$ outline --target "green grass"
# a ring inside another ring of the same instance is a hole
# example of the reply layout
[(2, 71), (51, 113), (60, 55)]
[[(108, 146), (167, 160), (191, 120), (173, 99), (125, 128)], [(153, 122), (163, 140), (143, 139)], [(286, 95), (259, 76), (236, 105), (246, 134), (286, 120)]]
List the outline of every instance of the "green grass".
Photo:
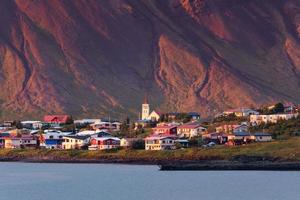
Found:
[(40, 150), (18, 149), (13, 150), (9, 149), (0, 149), (0, 158), (10, 157), (19, 158), (32, 158), (39, 159), (37, 158), (56, 159), (94, 159), (109, 159), (132, 160), (157, 161), (176, 160), (196, 160), (211, 159), (209, 160), (218, 159), (230, 159), (236, 156), (253, 156), (270, 157), (300, 161), (300, 137), (293, 137), (287, 140), (281, 140), (264, 143), (258, 143), (241, 146), (228, 147), (224, 146), (219, 146), (205, 149), (201, 148), (193, 148), (170, 151), (156, 151), (134, 150), (125, 150), (99, 151), (75, 150)]

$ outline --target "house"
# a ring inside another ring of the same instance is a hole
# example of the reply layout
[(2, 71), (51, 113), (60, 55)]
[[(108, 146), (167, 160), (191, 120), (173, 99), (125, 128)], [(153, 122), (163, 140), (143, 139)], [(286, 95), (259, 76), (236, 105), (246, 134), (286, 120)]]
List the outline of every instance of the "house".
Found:
[(250, 115), (250, 123), (253, 125), (260, 125), (262, 123), (276, 123), (280, 120), (288, 120), (294, 118), (296, 118), (298, 115), (298, 113), (280, 113), (282, 114), (278, 114), (262, 115)]
[(23, 128), (32, 129), (30, 130), (35, 129), (35, 130), (37, 129), (41, 129), (43, 127), (43, 123), (40, 121), (22, 121), (21, 123), (23, 127)]
[(247, 132), (235, 132), (233, 133), (228, 135), (228, 141), (230, 144), (237, 145), (248, 143), (255, 141), (255, 137), (254, 135)]
[(101, 122), (101, 119), (81, 119), (79, 120), (74, 120), (74, 124), (79, 125), (83, 125), (96, 123), (97, 122)]
[(256, 143), (257, 142), (268, 142), (272, 141), (272, 135), (268, 133), (254, 133)]
[(66, 124), (71, 118), (71, 116), (67, 115), (48, 115), (44, 116), (44, 122), (51, 124)]
[(223, 115), (228, 116), (226, 115), (234, 114), (238, 117), (247, 117), (251, 115), (256, 115), (260, 113), (252, 109), (248, 108), (243, 108), (241, 109), (234, 109), (228, 110), (223, 112)]
[(221, 132), (214, 132), (212, 133), (207, 133), (202, 135), (202, 140), (206, 143), (214, 142), (216, 144), (225, 144), (228, 140), (228, 134)]
[(152, 128), (154, 134), (165, 135), (177, 135), (177, 126), (161, 125), (163, 126), (158, 126), (154, 128)]
[(199, 123), (189, 123), (185, 124), (178, 126), (177, 130), (177, 134), (182, 137), (189, 138), (190, 138), (201, 135), (202, 134), (206, 131), (206, 128), (202, 127)]
[(93, 128), (91, 129), (98, 130), (102, 130), (104, 129), (112, 131), (119, 131), (120, 129), (121, 124), (120, 122), (116, 122), (102, 121), (98, 121), (90, 125)]
[(63, 132), (55, 130), (45, 130), (43, 134), (41, 135), (40, 140), (40, 146), (44, 148), (51, 149), (60, 149), (62, 148), (63, 136), (71, 134), (70, 132)]
[(9, 128), (13, 126), (14, 122), (15, 121), (4, 121), (3, 123), (3, 127), (5, 127)]
[(142, 139), (137, 138), (122, 138), (120, 141), (120, 146), (122, 147), (129, 148), (127, 147), (132, 147), (133, 143)]
[(30, 135), (22, 135), (21, 138), (21, 148), (38, 148), (39, 146), (39, 142), (38, 137)]
[(223, 132), (227, 133), (238, 132), (247, 132), (248, 130), (248, 125), (246, 124), (226, 124), (216, 127), (216, 132)]
[(12, 136), (14, 137), (5, 137), (1, 139), (4, 141), (4, 148), (13, 149), (17, 148), (21, 148), (22, 142), (21, 138), (20, 137), (16, 137)]
[(70, 135), (66, 135), (68, 136), (63, 136), (62, 148), (65, 149), (83, 149), (88, 146), (88, 145), (90, 141), (90, 136), (86, 135), (87, 136)]
[(175, 144), (176, 146), (175, 140), (176, 142), (177, 137), (171, 136), (157, 136), (153, 135), (145, 138), (145, 150), (169, 150), (174, 149), (176, 148)]
[(91, 145), (87, 148), (90, 150), (103, 150), (114, 149), (120, 147), (120, 139), (116, 137), (96, 137), (91, 139)]
[(200, 114), (196, 112), (190, 112), (186, 114), (190, 117), (191, 117), (192, 120), (199, 120), (200, 118)]

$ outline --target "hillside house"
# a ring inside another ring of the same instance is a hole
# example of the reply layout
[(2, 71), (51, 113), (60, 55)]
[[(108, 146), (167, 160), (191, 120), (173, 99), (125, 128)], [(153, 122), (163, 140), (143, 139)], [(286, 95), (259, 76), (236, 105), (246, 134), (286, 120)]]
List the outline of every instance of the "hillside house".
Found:
[(248, 108), (242, 108), (240, 109), (234, 109), (228, 110), (223, 112), (223, 115), (226, 116), (231, 114), (235, 114), (235, 116), (240, 117), (247, 117), (251, 115), (256, 115), (260, 113), (252, 109)]
[(86, 146), (86, 149), (90, 141), (90, 136), (84, 136), (70, 135), (66, 135), (68, 136), (63, 136), (62, 148), (65, 149), (84, 149)]
[(262, 115), (250, 115), (250, 123), (253, 125), (258, 125), (262, 123), (276, 123), (280, 120), (288, 120), (294, 118), (296, 118), (298, 115), (298, 113), (280, 113), (282, 114), (278, 114)]
[(214, 132), (212, 133), (207, 133), (202, 135), (202, 141), (203, 139), (204, 143), (208, 143), (213, 142), (216, 144), (225, 144), (228, 140), (228, 134), (221, 132)]
[(247, 132), (248, 130), (248, 125), (246, 124), (226, 124), (216, 127), (216, 132), (223, 132), (227, 133), (240, 132)]
[(186, 124), (185, 124), (178, 126), (177, 130), (177, 134), (181, 137), (190, 138), (197, 136), (199, 136), (204, 133), (205, 133), (206, 129), (207, 128), (202, 127), (199, 123), (188, 123)]
[(176, 147), (176, 142), (177, 137), (165, 136), (150, 136), (146, 138), (145, 139), (145, 150), (168, 150), (175, 149)]
[(41, 129), (43, 127), (43, 123), (40, 121), (22, 121), (21, 123), (24, 129), (25, 128), (33, 130), (34, 128), (34, 130)]
[(154, 134), (163, 135), (177, 135), (177, 126), (161, 125), (162, 126), (158, 126), (154, 128), (152, 128), (152, 130)]
[(90, 150), (103, 150), (114, 149), (120, 147), (120, 139), (116, 137), (96, 137), (91, 139), (91, 143), (89, 147), (87, 148)]

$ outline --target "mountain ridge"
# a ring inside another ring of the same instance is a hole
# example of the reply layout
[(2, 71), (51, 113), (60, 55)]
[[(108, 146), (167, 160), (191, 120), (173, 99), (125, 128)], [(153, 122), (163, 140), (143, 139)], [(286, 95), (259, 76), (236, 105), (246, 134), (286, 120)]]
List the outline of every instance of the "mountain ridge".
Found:
[(0, 10), (3, 15), (0, 26), (0, 98), (1, 118), (37, 118), (50, 113), (68, 113), (78, 117), (115, 116), (123, 117), (127, 115), (137, 117), (144, 95), (148, 94), (152, 107), (165, 111), (196, 111), (207, 117), (226, 109), (238, 107), (253, 107), (278, 101), (300, 103), (300, 73), (300, 2), (293, 0), (286, 1), (280, 0), (253, 1), (237, 0), (173, 0), (163, 1), (137, 0), (88, 1), (76, 0), (71, 2), (62, 0), (44, 1), (2, 0)]

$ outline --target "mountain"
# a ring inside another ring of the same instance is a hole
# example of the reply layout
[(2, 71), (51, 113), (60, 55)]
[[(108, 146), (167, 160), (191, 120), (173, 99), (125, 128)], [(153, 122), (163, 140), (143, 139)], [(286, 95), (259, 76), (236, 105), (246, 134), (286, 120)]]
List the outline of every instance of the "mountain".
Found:
[(143, 98), (147, 94), (152, 107), (164, 111), (198, 111), (204, 116), (210, 116), (221, 110), (238, 107), (249, 107), (279, 101), (300, 103), (300, 0), (135, 0), (112, 0), (108, 1), (90, 0), (0, 0), (0, 98), (1, 118), (36, 118), (49, 113), (68, 113), (78, 117), (113, 116), (124, 116), (128, 114), (137, 117)]

